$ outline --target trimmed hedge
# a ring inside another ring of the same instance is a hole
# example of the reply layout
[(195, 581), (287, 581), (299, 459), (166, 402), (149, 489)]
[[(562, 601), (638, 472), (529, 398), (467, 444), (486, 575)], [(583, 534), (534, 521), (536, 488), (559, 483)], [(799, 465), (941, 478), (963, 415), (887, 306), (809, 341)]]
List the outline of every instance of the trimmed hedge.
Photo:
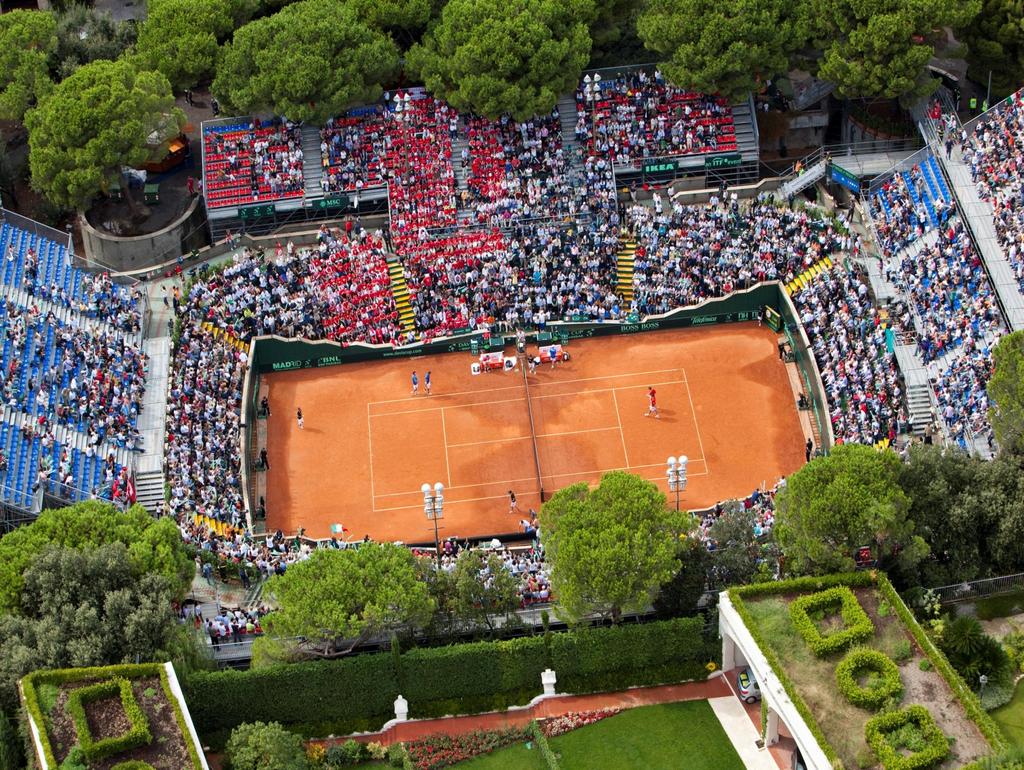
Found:
[[(936, 670), (942, 675), (959, 701), (969, 719), (973, 720), (995, 752), (1006, 749), (1008, 744), (997, 725), (981, 707), (979, 700), (928, 637), (884, 573), (872, 571), (842, 573), (821, 577), (803, 577), (761, 584), (752, 584), (727, 589), (730, 599), (759, 648), (773, 669), (788, 696), (829, 761), (834, 765), (840, 761), (838, 755), (823, 733), (816, 719), (782, 666), (775, 652), (767, 642), (744, 602), (746, 598), (821, 590), (839, 585), (854, 587), (874, 587), (891, 606)], [(962, 770), (980, 770), (980, 763), (971, 763)]]
[(541, 729), (537, 720), (532, 720), (528, 728), (533, 739), (541, 753), (548, 770), (560, 770), (560, 766), (557, 757), (551, 748), (546, 737)]
[[(870, 719), (865, 726), (865, 739), (878, 758), (885, 770), (924, 770), (944, 760), (949, 753), (949, 741), (936, 723), (926, 707), (914, 704), (898, 711), (882, 713)], [(927, 745), (923, 750), (907, 756), (902, 755), (889, 741), (887, 734), (911, 722), (916, 725), (921, 732)]]
[(111, 770), (156, 770), (149, 763), (139, 760), (129, 760), (127, 761), (118, 763), (111, 768)]
[(151, 676), (158, 676), (164, 694), (172, 709), (174, 717), (194, 768), (198, 770), (202, 765), (180, 706), (171, 690), (168, 675), (163, 665), (158, 663), (126, 664), (101, 667), (87, 667), (74, 669), (40, 670), (30, 673), (21, 679), (20, 683), (25, 709), (31, 716), (40, 730), (43, 753), (48, 764), (54, 767), (58, 766), (46, 727), (47, 722), (39, 702), (37, 687), (42, 684), (62, 685), (72, 682), (90, 680), (107, 680), (117, 678), (130, 680)]
[[(882, 652), (867, 648), (851, 650), (838, 664), (835, 671), (836, 682), (839, 690), (854, 706), (877, 711), (889, 698), (900, 698), (904, 690), (899, 670), (895, 663)], [(882, 680), (881, 687), (861, 687), (858, 680), (864, 672), (873, 672), (879, 674)]]
[[(874, 625), (849, 587), (845, 586), (836, 586), (817, 593), (798, 597), (789, 604), (790, 616), (798, 632), (817, 657), (824, 657), (842, 650), (854, 643), (866, 640), (874, 635)], [(808, 613), (838, 607), (845, 627), (824, 637)]]
[[(152, 741), (148, 720), (135, 698), (130, 681), (121, 677), (116, 677), (109, 680), (73, 690), (67, 698), (66, 708), (75, 726), (78, 744), (87, 760), (96, 761), (136, 748), (147, 745)], [(85, 707), (91, 703), (118, 696), (130, 724), (129, 730), (121, 735), (95, 741), (89, 727)]]
[[(288, 664), (245, 671), (195, 672), (184, 683), (191, 713), (204, 742), (215, 746), (224, 732), (246, 721), (277, 721), (311, 738), (377, 729), (393, 716), (393, 701), (400, 692), (410, 703), (410, 716), (418, 718), (498, 710), (525, 703), (542, 692), (540, 672), (549, 665), (543, 636), (536, 636), (504, 641), (468, 643), (436, 648), (413, 649), (398, 656), (389, 653), (363, 654), (335, 660)], [(719, 659), (721, 647), (704, 642), (702, 618), (685, 618), (624, 627), (585, 629), (550, 635), (550, 665), (558, 674), (558, 691), (578, 693), (707, 678), (706, 662)]]

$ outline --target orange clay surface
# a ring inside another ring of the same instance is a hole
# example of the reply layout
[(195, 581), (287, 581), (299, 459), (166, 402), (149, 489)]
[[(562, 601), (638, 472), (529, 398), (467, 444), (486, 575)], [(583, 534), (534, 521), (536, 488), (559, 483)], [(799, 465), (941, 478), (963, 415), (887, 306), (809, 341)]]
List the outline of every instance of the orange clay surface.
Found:
[[(521, 370), (472, 374), (470, 353), (451, 353), (394, 361), (369, 362), (268, 375), (271, 411), (268, 427), (267, 529), (292, 533), (302, 526), (309, 537), (329, 537), (332, 523), (344, 524), (345, 538), (433, 542), (433, 527), (424, 514), (420, 485), (440, 481), (447, 487), (439, 537), (471, 537), (517, 531), (530, 508), (540, 509), (540, 497), (524, 380)], [(720, 500), (743, 496), (802, 465), (804, 438), (787, 373), (777, 354), (776, 333), (751, 323), (576, 340), (567, 345), (570, 362), (541, 366), (528, 380), (545, 495), (576, 482), (596, 483), (604, 472), (624, 468), (656, 482), (667, 494), (666, 457), (689, 456), (688, 485), (680, 500), (683, 508), (705, 508)], [(645, 417), (647, 385), (656, 387), (661, 419)], [(426, 369), (432, 372), (433, 395), (424, 395), (422, 380)], [(411, 397), (411, 371), (420, 374), (420, 394)], [(517, 494), (519, 513), (510, 513), (508, 490)], [(295, 407), (303, 408), (304, 430), (298, 430)]]

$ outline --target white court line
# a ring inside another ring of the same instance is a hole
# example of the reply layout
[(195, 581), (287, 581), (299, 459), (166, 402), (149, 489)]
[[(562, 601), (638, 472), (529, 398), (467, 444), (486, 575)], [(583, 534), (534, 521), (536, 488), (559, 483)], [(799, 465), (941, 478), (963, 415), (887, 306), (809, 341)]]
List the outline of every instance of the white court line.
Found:
[[(570, 431), (537, 434), (536, 438), (540, 438), (555, 437), (580, 434), (613, 430), (617, 430), (617, 426), (608, 426), (599, 428), (585, 429)], [(473, 442), (466, 442), (450, 444), (451, 448), (483, 445), (521, 440), (528, 440), (532, 438), (531, 436), (518, 436)]]
[[(446, 501), (449, 505), (457, 503), (465, 503), (498, 499), (507, 499), (509, 495), (505, 494), (466, 499), (464, 500), (450, 500)], [(385, 508), (374, 508), (374, 512), (385, 512), (403, 510), (407, 510), (411, 508), (418, 508), (422, 506), (415, 504), (413, 505), (401, 506)], [(532, 496), (539, 496), (539, 492), (517, 493), (519, 499)], [(535, 481), (536, 477), (530, 477)]]
[(445, 455), (447, 478), (447, 484), (449, 488), (452, 485), (449, 458), (449, 446), (447, 440), (446, 426), (445, 422), (444, 409), (443, 406), (440, 410), (440, 416), (442, 429), (442, 433), (445, 450)]
[(674, 380), (670, 381), (666, 381), (650, 383), (643, 385), (620, 386), (614, 387), (590, 389), (560, 394), (538, 395), (531, 396), (533, 400), (553, 398), (559, 398), (576, 396), (606, 392), (613, 392), (618, 390), (635, 389), (641, 389), (650, 386), (663, 386), (679, 384), (687, 385), (686, 380)]
[(473, 395), (500, 390), (509, 390), (511, 389), (522, 390), (521, 386), (515, 385), (490, 388), (482, 388), (477, 390), (435, 393), (430, 396), (407, 397), (396, 399), (374, 401), (368, 402), (368, 406), (380, 404), (400, 403), (411, 401), (423, 401), (427, 399), (440, 399), (448, 397), (463, 395)]
[(617, 396), (614, 388), (612, 391), (613, 401), (620, 437), (624, 454), (624, 459), (627, 467), (629, 467), (629, 462), (628, 453), (621, 421), (621, 417), (617, 400)]
[(371, 490), (371, 504), (375, 496), (375, 486), (373, 472), (372, 430), (372, 426), (370, 418), (369, 404), (367, 404), (368, 446), (368, 461)]
[[(703, 446), (695, 411), (690, 388), (687, 385), (686, 390), (691, 409), (695, 429), (702, 459), (706, 456)], [(710, 465), (705, 461), (705, 466), (708, 474), (710, 474)], [(683, 369), (684, 376), (685, 378), (685, 372)]]
[[(492, 405), (525, 401), (525, 396), (520, 398), (491, 401), (468, 404), (457, 404), (419, 409), (383, 412), (378, 414), (371, 414), (370, 416), (376, 418), (387, 417), (404, 414), (419, 413), (427, 413), (444, 409), (451, 409), (492, 406)], [(382, 403), (380, 402), (371, 402), (374, 403)]]
[(569, 384), (579, 382), (583, 382), (624, 377), (639, 376), (653, 374), (658, 374), (681, 371), (681, 369), (670, 369), (666, 370), (656, 370), (641, 372), (636, 372), (613, 374), (568, 380), (561, 380), (550, 382), (538, 382), (535, 386), (540, 387)]
[[(490, 481), (473, 484), (454, 485), (446, 487), (446, 491), (457, 489), (465, 489), (493, 485), (499, 485), (503, 486), (513, 483), (519, 483), (529, 481), (536, 481), (536, 474), (528, 477), (517, 479), (505, 479), (494, 481)], [(374, 498), (381, 498), (417, 494), (421, 494), (420, 490), (389, 493), (375, 494)], [(499, 496), (500, 497), (507, 497), (507, 493)], [(459, 502), (456, 499), (451, 502)]]

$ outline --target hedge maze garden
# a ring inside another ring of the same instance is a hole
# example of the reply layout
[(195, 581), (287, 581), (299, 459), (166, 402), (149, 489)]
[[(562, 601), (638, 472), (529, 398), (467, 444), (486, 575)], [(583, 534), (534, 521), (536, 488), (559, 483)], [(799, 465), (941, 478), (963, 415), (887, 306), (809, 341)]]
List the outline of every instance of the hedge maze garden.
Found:
[(975, 768), (977, 760), (1004, 745), (1002, 736), (971, 691), (921, 629), (883, 574), (860, 573), (819, 578), (805, 578), (731, 590), (731, 600), (830, 761), (837, 766), (877, 770), (928, 770), (934, 768)]
[(165, 768), (200, 770), (202, 765), (177, 699), (172, 691), (166, 669), (160, 663), (62, 670), (42, 670), (25, 677), (21, 684), (26, 708), (37, 730), (41, 752), (50, 767), (65, 770), (83, 770), (87, 767), (102, 770), (161, 770)]

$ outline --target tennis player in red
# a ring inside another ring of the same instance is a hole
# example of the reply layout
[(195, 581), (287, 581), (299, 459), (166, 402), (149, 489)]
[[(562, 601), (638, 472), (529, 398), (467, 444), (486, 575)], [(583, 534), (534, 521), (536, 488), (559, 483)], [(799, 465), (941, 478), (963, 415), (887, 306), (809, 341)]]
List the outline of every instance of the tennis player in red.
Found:
[(656, 396), (656, 391), (653, 387), (649, 387), (647, 395), (649, 402), (649, 409), (643, 416), (653, 416), (657, 419), (661, 419), (658, 410)]

